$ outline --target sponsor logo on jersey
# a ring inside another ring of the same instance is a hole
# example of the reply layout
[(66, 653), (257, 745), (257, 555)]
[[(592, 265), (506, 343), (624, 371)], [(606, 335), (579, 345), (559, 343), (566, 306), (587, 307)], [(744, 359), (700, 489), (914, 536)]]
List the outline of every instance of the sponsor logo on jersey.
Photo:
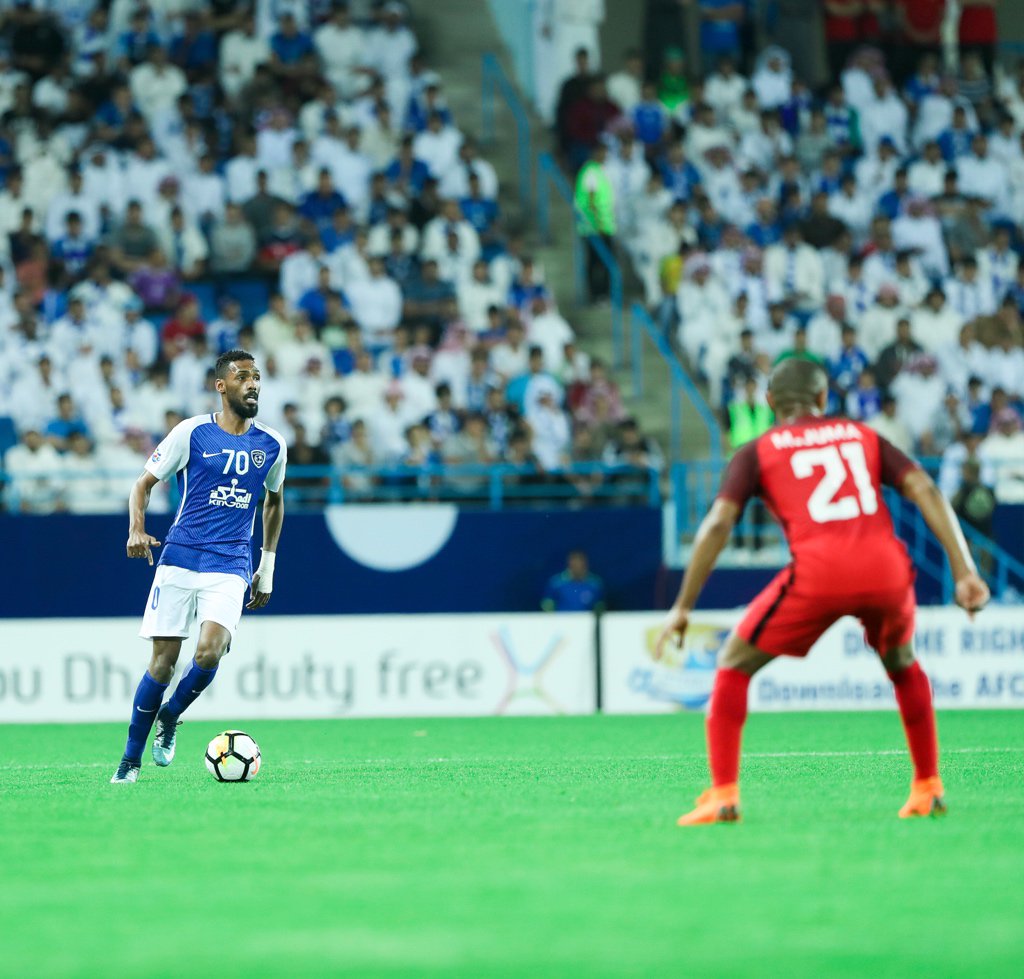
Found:
[(210, 492), (209, 504), (213, 506), (244, 509), (249, 509), (253, 493), (244, 489), (238, 490), (238, 479), (232, 479), (230, 486), (220, 485)]
[(266, 453), (262, 450), (253, 450), (250, 454), (251, 462), (258, 468), (262, 468), (266, 460)]
[(155, 463), (160, 461), (161, 457), (161, 453), (159, 447), (153, 453), (149, 460)]
[(859, 429), (853, 423), (838, 423), (829, 425), (810, 427), (797, 434), (788, 429), (770, 433), (770, 438), (774, 448), (779, 449), (799, 448), (824, 445), (840, 441), (855, 440), (862, 441), (862, 435)]

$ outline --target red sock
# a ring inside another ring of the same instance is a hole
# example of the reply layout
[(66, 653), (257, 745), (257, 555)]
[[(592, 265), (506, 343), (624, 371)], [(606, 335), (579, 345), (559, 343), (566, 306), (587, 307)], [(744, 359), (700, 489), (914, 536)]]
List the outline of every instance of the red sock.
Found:
[(901, 716), (914, 769), (914, 779), (925, 779), (938, 774), (938, 748), (935, 718), (929, 680), (916, 660), (911, 666), (890, 677), (894, 685), (895, 695)]
[(748, 689), (750, 677), (741, 671), (724, 668), (717, 671), (713, 690), (706, 719), (706, 734), (712, 785), (719, 786), (736, 782), (738, 778), (742, 730), (747, 714)]

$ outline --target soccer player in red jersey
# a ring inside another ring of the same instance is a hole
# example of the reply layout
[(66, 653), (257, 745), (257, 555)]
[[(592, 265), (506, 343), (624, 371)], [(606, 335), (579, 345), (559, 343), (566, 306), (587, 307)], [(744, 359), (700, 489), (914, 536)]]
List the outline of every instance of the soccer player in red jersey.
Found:
[(904, 817), (944, 813), (945, 806), (939, 773), (936, 728), (929, 681), (912, 653), (915, 607), (913, 567), (882, 498), (882, 484), (892, 486), (917, 506), (947, 553), (954, 579), (956, 602), (971, 616), (988, 602), (989, 590), (977, 571), (954, 512), (928, 475), (915, 463), (869, 427), (849, 420), (823, 418), (827, 394), (826, 372), (810, 360), (790, 359), (777, 366), (770, 379), (768, 398), (778, 420), (771, 430), (741, 448), (729, 463), (720, 491), (697, 533), (692, 560), (656, 642), (657, 657), (673, 637), (680, 645), (699, 594), (749, 498), (760, 495), (781, 523), (793, 556), (791, 562), (754, 600), (722, 650), (707, 715), (706, 732), (712, 784), (678, 825), (736, 821), (739, 817), (738, 779), (741, 741), (751, 676), (779, 655), (804, 656), (828, 627), (845, 614), (858, 617), (893, 684), (914, 768), (910, 797), (898, 814)]

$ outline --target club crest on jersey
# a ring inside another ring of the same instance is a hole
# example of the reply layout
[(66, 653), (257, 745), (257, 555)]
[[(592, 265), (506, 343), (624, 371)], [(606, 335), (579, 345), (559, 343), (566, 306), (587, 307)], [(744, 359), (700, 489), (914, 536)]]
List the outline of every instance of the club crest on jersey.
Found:
[(242, 489), (238, 489), (238, 480), (233, 478), (230, 486), (219, 486), (210, 492), (209, 502), (211, 506), (245, 509), (249, 508), (252, 497), (252, 492)]
[(262, 468), (266, 460), (266, 453), (262, 450), (253, 450), (250, 454), (251, 462), (258, 468)]

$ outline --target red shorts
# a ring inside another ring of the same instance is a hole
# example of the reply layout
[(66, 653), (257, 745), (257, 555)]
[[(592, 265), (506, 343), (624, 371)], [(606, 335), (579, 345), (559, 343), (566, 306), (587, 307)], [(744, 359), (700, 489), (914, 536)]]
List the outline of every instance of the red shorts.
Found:
[(910, 642), (914, 633), (916, 603), (913, 586), (867, 594), (805, 594), (793, 588), (793, 568), (786, 568), (754, 599), (736, 630), (742, 639), (769, 655), (805, 656), (821, 635), (843, 615), (852, 615), (861, 620), (868, 645), (881, 654)]

